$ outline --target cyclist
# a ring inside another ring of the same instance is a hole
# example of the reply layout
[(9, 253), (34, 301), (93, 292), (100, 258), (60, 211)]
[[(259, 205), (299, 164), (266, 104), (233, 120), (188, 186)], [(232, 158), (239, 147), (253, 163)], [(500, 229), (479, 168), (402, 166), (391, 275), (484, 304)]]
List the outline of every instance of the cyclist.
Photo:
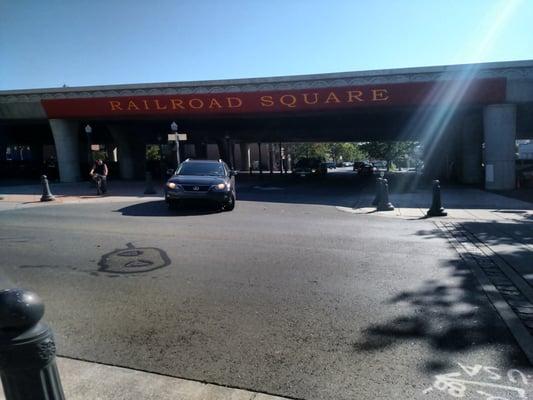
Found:
[(104, 193), (104, 195), (107, 191), (106, 181), (108, 173), (108, 166), (104, 163), (102, 159), (97, 159), (90, 172), (92, 179), (96, 182), (97, 188), (97, 194)]

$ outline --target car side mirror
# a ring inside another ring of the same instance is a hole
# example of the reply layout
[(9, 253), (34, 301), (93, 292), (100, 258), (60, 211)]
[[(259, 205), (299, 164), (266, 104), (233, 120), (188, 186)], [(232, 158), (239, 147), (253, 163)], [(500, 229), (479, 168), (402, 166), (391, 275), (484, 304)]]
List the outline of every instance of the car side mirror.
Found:
[(235, 176), (239, 173), (238, 172), (234, 170), (230, 170), (229, 174), (231, 178), (232, 177)]
[(168, 169), (167, 168), (166, 173), (168, 176), (172, 176), (174, 173), (174, 169)]

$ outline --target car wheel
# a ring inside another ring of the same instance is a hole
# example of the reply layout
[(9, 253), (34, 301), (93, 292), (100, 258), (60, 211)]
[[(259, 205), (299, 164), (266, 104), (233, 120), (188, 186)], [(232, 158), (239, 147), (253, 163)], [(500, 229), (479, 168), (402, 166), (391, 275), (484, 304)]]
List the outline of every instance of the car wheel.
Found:
[(223, 203), (222, 207), (223, 211), (232, 211), (235, 207), (235, 198), (234, 194), (231, 194), (229, 199), (227, 202)]

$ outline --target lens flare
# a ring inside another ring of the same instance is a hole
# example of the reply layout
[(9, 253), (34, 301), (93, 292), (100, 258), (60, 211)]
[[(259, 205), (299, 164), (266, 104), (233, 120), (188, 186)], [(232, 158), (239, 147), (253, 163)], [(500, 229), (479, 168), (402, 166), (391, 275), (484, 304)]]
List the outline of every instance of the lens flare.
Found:
[[(424, 160), (434, 160), (434, 156), (439, 149), (440, 140), (446, 132), (454, 127), (454, 118), (459, 116), (460, 107), (465, 97), (474, 87), (473, 83), (479, 75), (480, 64), (471, 64), (458, 67), (451, 67), (441, 75), (433, 88), (426, 96), (421, 105), (410, 118), (400, 133), (399, 140), (407, 140), (415, 136), (420, 138), (420, 143), (424, 151)], [(487, 17), (487, 27), (473, 43), (475, 50), (458, 54), (458, 62), (482, 62), (492, 50), (496, 41), (518, 10), (524, 0), (511, 0), (500, 3)]]

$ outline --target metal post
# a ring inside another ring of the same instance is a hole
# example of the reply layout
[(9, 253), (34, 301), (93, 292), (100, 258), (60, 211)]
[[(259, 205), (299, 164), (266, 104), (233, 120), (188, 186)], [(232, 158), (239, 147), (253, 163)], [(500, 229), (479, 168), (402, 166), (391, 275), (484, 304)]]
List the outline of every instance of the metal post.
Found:
[(274, 162), (273, 157), (274, 156), (273, 151), (274, 151), (272, 142), (268, 144), (269, 158), (269, 165), (270, 175), (272, 175), (274, 171), (273, 170), (274, 166)]
[(390, 203), (389, 199), (388, 180), (383, 178), (381, 181), (381, 192), (379, 202), (377, 206), (377, 211), (390, 211), (394, 210), (394, 206)]
[(181, 161), (180, 160), (180, 148), (179, 137), (177, 133), (176, 135), (176, 151), (177, 163), (177, 167), (178, 167)]
[(259, 161), (259, 172), (261, 176), (262, 174), (262, 159), (261, 148), (261, 144), (262, 143), (258, 142), (258, 146), (259, 154), (258, 153)]
[(180, 150), (179, 141), (178, 126), (176, 122), (174, 120), (171, 124), (171, 130), (175, 136), (176, 138), (176, 157), (177, 163), (176, 168), (179, 166), (180, 162)]
[(84, 129), (86, 133), (87, 137), (88, 147), (88, 161), (89, 167), (94, 161), (92, 155), (92, 140), (91, 136), (92, 132), (92, 127), (88, 124), (87, 124)]
[(42, 195), (40, 201), (42, 202), (49, 201), (53, 201), (56, 199), (55, 198), (52, 194), (49, 187), (49, 183), (46, 175), (42, 175), (41, 178), (42, 191)]
[[(279, 142), (279, 154), (280, 170), (280, 174), (282, 174), (284, 173), (284, 169), (283, 162), (284, 156), (283, 151), (282, 144), (283, 143)], [(286, 171), (285, 172), (286, 174)]]
[(231, 157), (231, 165), (232, 169), (236, 170), (237, 169), (235, 159), (235, 145), (234, 141), (231, 141), (230, 145), (231, 147), (230, 151)]
[(64, 400), (64, 395), (55, 359), (56, 348), (52, 331), (47, 324), (41, 321), (44, 314), (44, 305), (41, 299), (33, 292), (18, 288), (0, 290), (0, 375), (6, 400)]
[(432, 203), (431, 208), (427, 211), (426, 215), (429, 217), (440, 216), (447, 216), (447, 213), (442, 206), (441, 202), (441, 198), (440, 181), (438, 180), (433, 180), (433, 190)]

